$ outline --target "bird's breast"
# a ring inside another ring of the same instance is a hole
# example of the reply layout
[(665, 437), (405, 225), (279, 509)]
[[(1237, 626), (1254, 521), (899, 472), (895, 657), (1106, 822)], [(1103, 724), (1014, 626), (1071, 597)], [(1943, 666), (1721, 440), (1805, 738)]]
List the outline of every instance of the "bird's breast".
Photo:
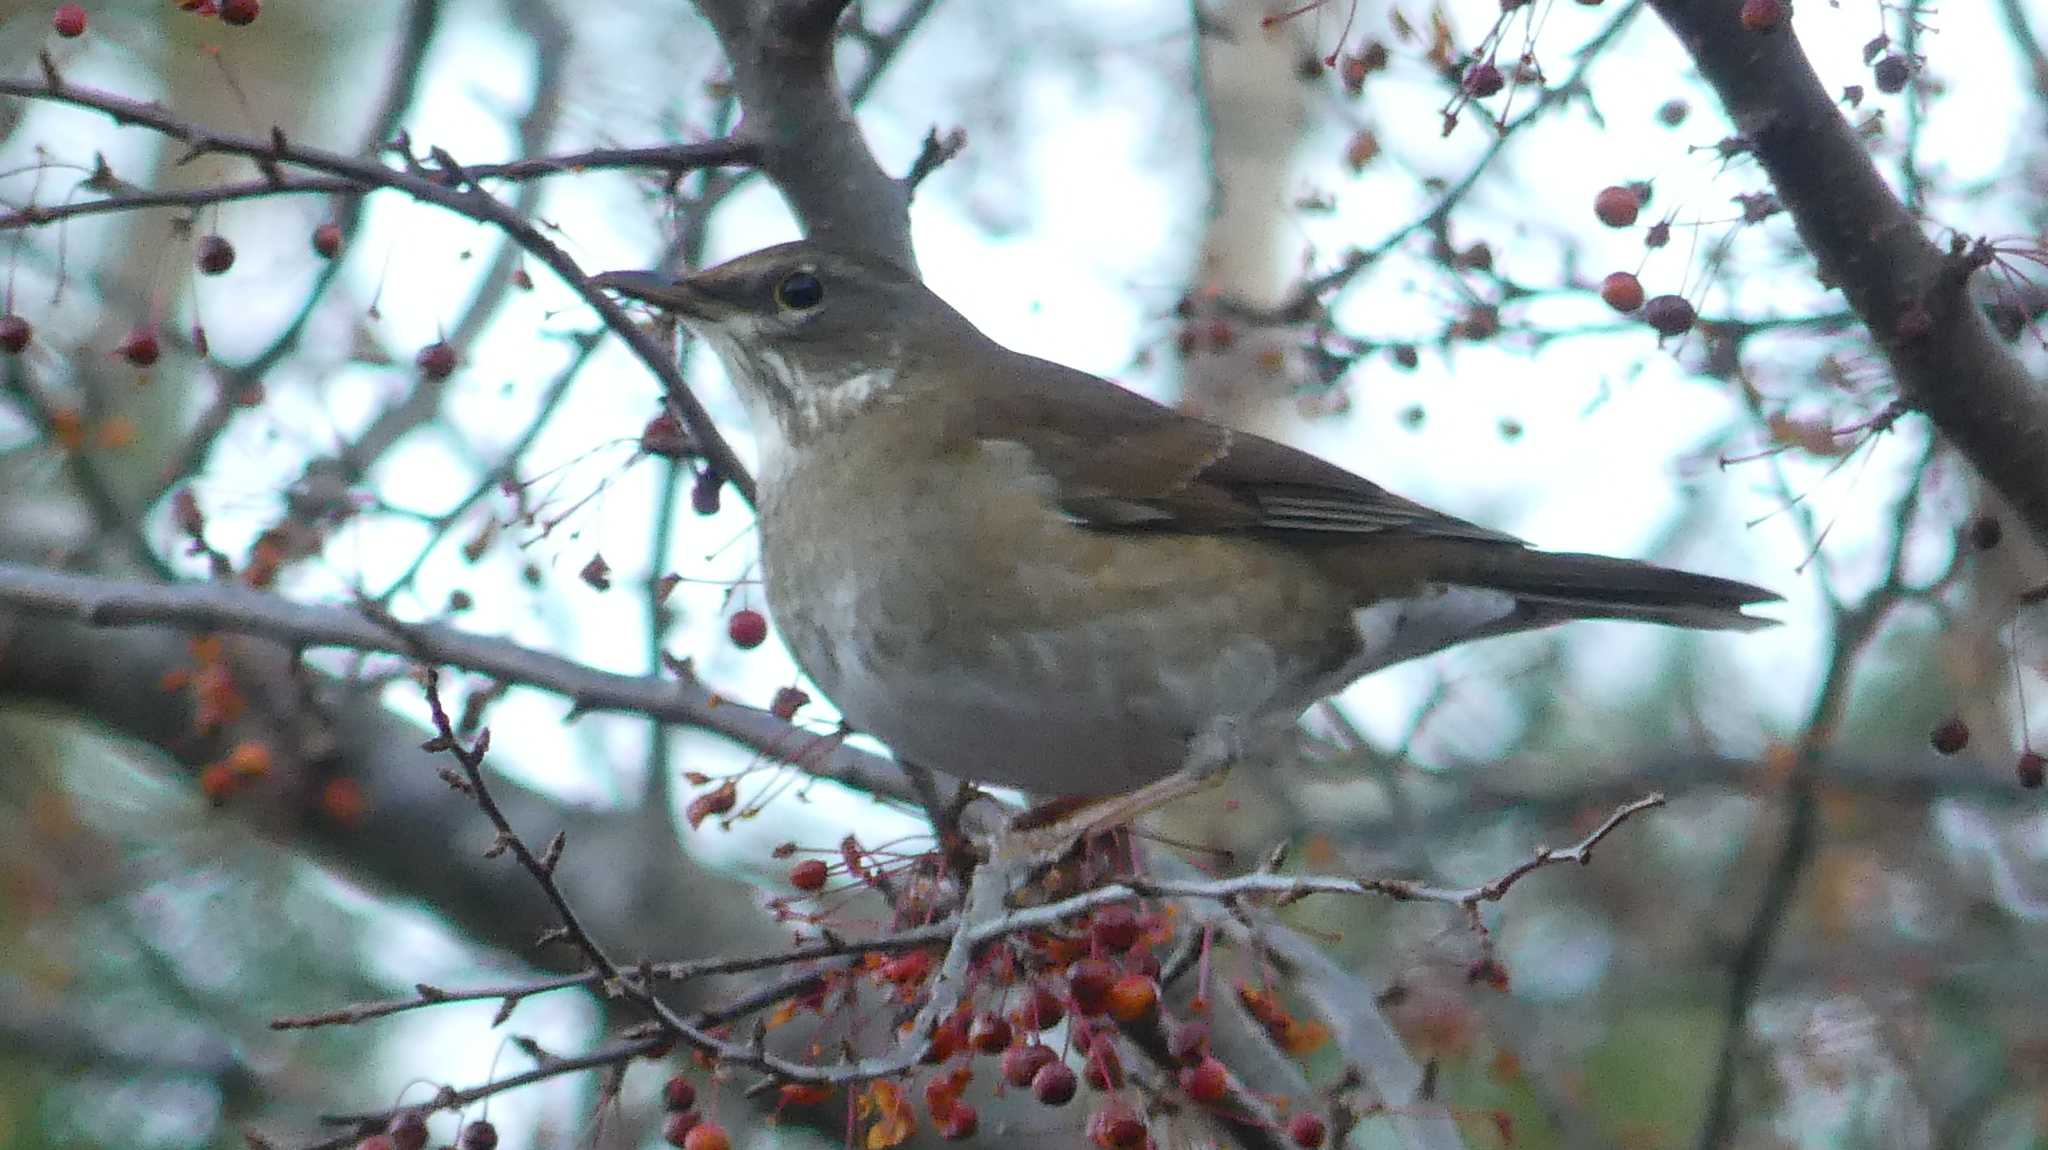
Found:
[(1103, 533), (1076, 525), (1057, 508), (1049, 484), (1016, 445), (980, 444), (916, 457), (848, 442), (835, 452), (808, 451), (780, 474), (763, 477), (763, 562), (769, 605), (798, 663), (855, 726), (884, 740), (905, 757), (966, 777), (1044, 792), (1083, 793), (1128, 789), (1178, 768), (1188, 739), (1212, 717), (1251, 717), (1306, 704), (1308, 687), (1350, 656), (1348, 607), (1307, 562), (1285, 551), (1225, 537)]

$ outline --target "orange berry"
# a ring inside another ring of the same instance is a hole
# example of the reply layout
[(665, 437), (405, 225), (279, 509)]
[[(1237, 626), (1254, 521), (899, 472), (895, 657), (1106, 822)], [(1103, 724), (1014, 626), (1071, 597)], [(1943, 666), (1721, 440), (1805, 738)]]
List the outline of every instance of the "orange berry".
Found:
[(1107, 1002), (1109, 1015), (1120, 1022), (1135, 1022), (1147, 1016), (1156, 1009), (1158, 1002), (1158, 989), (1152, 978), (1139, 974), (1128, 974), (1119, 978), (1110, 988)]

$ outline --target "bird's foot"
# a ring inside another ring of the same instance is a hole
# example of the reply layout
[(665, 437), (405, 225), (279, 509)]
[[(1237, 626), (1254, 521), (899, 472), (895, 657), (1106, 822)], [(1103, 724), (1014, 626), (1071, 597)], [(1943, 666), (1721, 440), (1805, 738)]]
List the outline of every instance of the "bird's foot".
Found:
[(1234, 720), (1215, 720), (1192, 740), (1180, 770), (1128, 793), (1104, 797), (1058, 799), (1022, 813), (998, 836), (991, 849), (991, 857), (1035, 869), (1057, 862), (1078, 844), (1099, 833), (1133, 823), (1144, 814), (1220, 782), (1223, 771), (1246, 755), (1242, 726)]

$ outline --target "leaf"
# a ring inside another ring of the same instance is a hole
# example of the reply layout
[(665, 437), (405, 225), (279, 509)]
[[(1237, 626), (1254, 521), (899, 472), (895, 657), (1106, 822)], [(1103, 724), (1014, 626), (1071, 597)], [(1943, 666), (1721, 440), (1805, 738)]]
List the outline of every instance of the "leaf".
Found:
[(889, 1150), (907, 1141), (914, 1131), (915, 1117), (909, 1100), (900, 1086), (889, 1080), (875, 1080), (860, 1098), (858, 1108), (862, 1116), (872, 1116), (874, 1120), (863, 1139), (864, 1150)]
[(686, 818), (693, 831), (708, 817), (729, 812), (736, 803), (736, 782), (729, 778), (720, 783), (718, 787), (697, 796), (686, 806)]

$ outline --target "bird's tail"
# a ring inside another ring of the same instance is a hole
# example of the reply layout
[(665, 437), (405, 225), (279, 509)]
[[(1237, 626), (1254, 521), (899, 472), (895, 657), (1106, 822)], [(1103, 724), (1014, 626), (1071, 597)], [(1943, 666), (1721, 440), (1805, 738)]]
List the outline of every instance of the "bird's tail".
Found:
[(1484, 547), (1469, 549), (1453, 579), (1459, 583), (1502, 591), (1513, 595), (1530, 613), (1554, 622), (1569, 619), (1621, 619), (1697, 629), (1752, 630), (1772, 625), (1777, 621), (1744, 613), (1746, 606), (1781, 601), (1780, 595), (1747, 583), (1663, 567), (1639, 561), (1587, 554), (1538, 552), (1533, 550)]

